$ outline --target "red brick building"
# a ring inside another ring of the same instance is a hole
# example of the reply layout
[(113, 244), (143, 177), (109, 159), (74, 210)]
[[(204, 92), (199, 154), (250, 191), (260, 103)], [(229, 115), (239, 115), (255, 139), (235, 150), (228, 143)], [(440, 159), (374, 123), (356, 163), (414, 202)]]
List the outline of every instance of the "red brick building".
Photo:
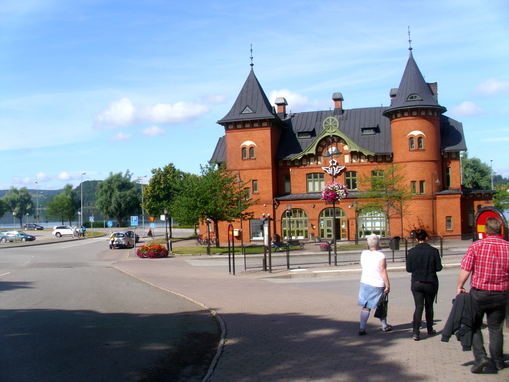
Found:
[[(262, 240), (261, 217), (269, 215), (273, 219), (271, 231), (284, 239), (291, 238), (305, 240), (317, 237), (328, 239), (335, 237), (341, 240), (353, 240), (374, 233), (383, 236), (408, 236), (415, 228), (424, 228), (431, 234), (456, 238), (472, 235), (474, 212), (482, 206), (491, 205), (492, 191), (466, 189), (461, 186), (460, 155), (467, 149), (461, 123), (445, 115), (446, 109), (438, 103), (436, 83), (426, 83), (410, 51), (410, 55), (398, 89), (390, 90), (390, 106), (344, 109), (342, 93), (333, 93), (330, 110), (295, 113), (288, 113), (285, 98), (276, 98), (275, 107), (271, 105), (252, 68), (230, 112), (218, 122), (225, 130), (225, 135), (220, 138), (211, 160), (220, 163), (226, 162), (228, 169), (237, 172), (241, 180), (247, 183), (250, 197), (259, 201), (248, 210), (254, 213), (255, 220), (243, 221), (242, 237), (244, 242)], [(397, 165), (413, 195), (403, 212), (386, 218), (383, 212), (365, 213), (358, 209), (362, 202), (359, 197), (364, 191), (359, 179), (391, 164)], [(320, 190), (332, 179), (324, 170), (333, 159), (341, 170), (335, 180), (348, 186), (351, 191), (347, 197), (336, 204), (335, 215), (332, 207), (320, 199)], [(221, 241), (226, 242), (226, 223), (220, 226)], [(332, 157), (325, 155), (336, 149), (341, 153)], [(233, 226), (239, 229), (239, 221)]]

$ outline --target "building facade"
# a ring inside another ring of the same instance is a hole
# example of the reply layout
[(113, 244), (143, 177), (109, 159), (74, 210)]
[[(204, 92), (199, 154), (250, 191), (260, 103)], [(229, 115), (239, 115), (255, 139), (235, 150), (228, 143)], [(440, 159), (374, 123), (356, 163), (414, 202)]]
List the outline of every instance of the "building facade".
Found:
[[(461, 123), (445, 115), (446, 109), (438, 103), (437, 83), (426, 83), (411, 52), (399, 86), (390, 90), (390, 106), (344, 109), (343, 94), (333, 93), (330, 110), (295, 113), (287, 113), (288, 102), (280, 97), (271, 105), (251, 66), (251, 70), (230, 112), (218, 122), (225, 129), (225, 135), (219, 139), (211, 161), (226, 164), (228, 169), (238, 173), (251, 198), (257, 201), (249, 210), (255, 218), (242, 222), (242, 242), (255, 242), (262, 239), (262, 218), (271, 217), (271, 236), (275, 233), (283, 239), (313, 240), (318, 237), (322, 239), (354, 240), (374, 233), (384, 237), (395, 236), (408, 237), (413, 229), (424, 228), (431, 234), (447, 237), (466, 237), (472, 234), (475, 212), (482, 206), (491, 205), (492, 191), (464, 189), (461, 183), (461, 153), (467, 150)], [(383, 211), (363, 211), (362, 207), (367, 201), (361, 197), (366, 191), (365, 180), (393, 166), (412, 195), (399, 212), (388, 214)], [(350, 193), (333, 207), (321, 199), (321, 188), (333, 179), (327, 172), (331, 164), (338, 170), (335, 180), (348, 186)], [(227, 223), (219, 228), (221, 243), (227, 240)], [(235, 230), (240, 228), (240, 221), (234, 223)]]

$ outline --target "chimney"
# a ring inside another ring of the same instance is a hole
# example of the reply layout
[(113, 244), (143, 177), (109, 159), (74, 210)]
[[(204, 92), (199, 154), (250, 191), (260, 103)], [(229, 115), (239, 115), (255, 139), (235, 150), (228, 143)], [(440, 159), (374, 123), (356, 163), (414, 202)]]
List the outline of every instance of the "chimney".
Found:
[(395, 99), (398, 91), (398, 88), (392, 88), (390, 91), (390, 98), (391, 100)]
[(282, 119), (286, 118), (286, 107), (288, 104), (285, 98), (283, 97), (278, 97), (277, 99), (276, 97), (275, 103), (277, 106), (277, 115)]
[(332, 99), (334, 102), (334, 114), (339, 114), (339, 115), (343, 114), (343, 108), (342, 104), (344, 100), (342, 94), (343, 93), (337, 92), (333, 94)]

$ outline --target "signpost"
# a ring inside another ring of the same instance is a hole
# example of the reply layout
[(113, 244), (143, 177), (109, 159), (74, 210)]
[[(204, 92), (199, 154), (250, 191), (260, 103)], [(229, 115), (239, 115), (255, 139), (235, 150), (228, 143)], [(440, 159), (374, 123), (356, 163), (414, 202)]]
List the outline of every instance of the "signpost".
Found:
[(138, 226), (138, 216), (131, 216), (130, 219), (131, 226)]

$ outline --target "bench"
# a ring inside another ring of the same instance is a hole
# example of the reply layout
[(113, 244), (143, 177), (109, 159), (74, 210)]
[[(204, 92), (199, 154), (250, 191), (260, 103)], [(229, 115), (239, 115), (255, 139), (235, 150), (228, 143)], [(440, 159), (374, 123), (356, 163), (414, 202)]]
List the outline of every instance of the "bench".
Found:
[(278, 251), (286, 250), (288, 245), (289, 248), (290, 247), (299, 247), (299, 249), (303, 249), (304, 247), (304, 243), (302, 243), (298, 240), (291, 240), (286, 243), (284, 242), (278, 242), (272, 243), (272, 248), (276, 249)]
[(295, 247), (299, 247), (299, 249), (304, 249), (304, 243), (302, 243), (298, 240), (291, 240), (287, 242), (290, 247), (295, 246)]

